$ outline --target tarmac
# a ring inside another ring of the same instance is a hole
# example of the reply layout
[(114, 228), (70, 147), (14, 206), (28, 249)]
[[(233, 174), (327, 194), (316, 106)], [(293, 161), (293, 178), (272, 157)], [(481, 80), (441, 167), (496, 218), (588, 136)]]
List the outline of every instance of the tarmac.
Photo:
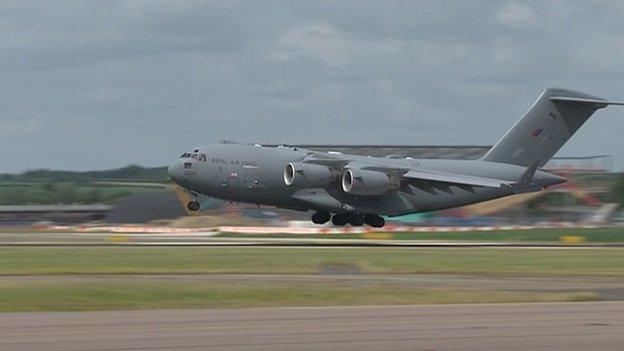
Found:
[(597, 248), (601, 247), (618, 248), (624, 248), (624, 243), (597, 243), (567, 244), (548, 242), (515, 242), (481, 241), (418, 240), (397, 240), (310, 238), (300, 237), (296, 235), (286, 238), (273, 238), (261, 236), (254, 238), (230, 238), (214, 237), (219, 232), (201, 232), (169, 233), (106, 233), (92, 232), (86, 233), (64, 232), (0, 232), (0, 247), (25, 246), (168, 246), (243, 246), (266, 247), (465, 247), (540, 248)]
[(85, 312), (8, 313), (0, 314), (0, 350), (247, 350), (474, 350), (624, 350), (624, 302), (576, 302), (570, 303), (494, 304), (398, 306), (282, 308)]

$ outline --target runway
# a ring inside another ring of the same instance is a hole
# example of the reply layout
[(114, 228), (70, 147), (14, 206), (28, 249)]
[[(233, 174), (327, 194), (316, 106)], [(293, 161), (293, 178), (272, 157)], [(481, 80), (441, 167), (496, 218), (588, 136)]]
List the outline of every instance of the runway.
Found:
[(344, 350), (555, 350), (622, 350), (624, 346), (624, 302), (493, 304), (401, 306), (231, 309), (197, 310), (34, 313), (0, 313), (0, 349), (5, 350), (287, 350), (317, 350), (321, 349)]
[(588, 243), (569, 245), (553, 242), (523, 242), (477, 241), (421, 240), (394, 240), (360, 239), (310, 238), (293, 236), (288, 238), (275, 238), (259, 236), (255, 238), (229, 238), (215, 237), (217, 232), (138, 234), (140, 233), (95, 233), (31, 232), (9, 233), (0, 233), (0, 247), (15, 247), (40, 246), (63, 247), (83, 246), (88, 247), (111, 246), (208, 246), (225, 247), (232, 246), (247, 247), (251, 246), (258, 247), (468, 247), (515, 248), (595, 248), (606, 247), (611, 248), (624, 247), (624, 243), (619, 242), (611, 243)]

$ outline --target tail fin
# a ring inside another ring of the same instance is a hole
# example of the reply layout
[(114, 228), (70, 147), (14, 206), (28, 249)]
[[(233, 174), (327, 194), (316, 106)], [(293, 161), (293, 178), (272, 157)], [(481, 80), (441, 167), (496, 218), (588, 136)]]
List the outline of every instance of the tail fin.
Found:
[(540, 167), (550, 160), (554, 155), (596, 110), (603, 108), (610, 104), (619, 105), (624, 105), (624, 103), (607, 101), (603, 99), (583, 93), (564, 89), (549, 88), (545, 90), (533, 105), (525, 114), (481, 160), (513, 164), (528, 167), (537, 160)]

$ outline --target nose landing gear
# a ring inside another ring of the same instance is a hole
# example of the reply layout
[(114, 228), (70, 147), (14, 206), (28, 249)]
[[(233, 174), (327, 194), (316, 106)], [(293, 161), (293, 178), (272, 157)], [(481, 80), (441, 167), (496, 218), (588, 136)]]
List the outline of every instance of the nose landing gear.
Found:
[(193, 190), (190, 190), (188, 191), (192, 197), (192, 199), (191, 201), (187, 203), (187, 209), (190, 211), (198, 211), (200, 208), (200, 204), (197, 199), (200, 195), (200, 194)]
[(200, 209), (200, 203), (196, 200), (195, 199), (189, 202), (188, 202), (187, 206), (188, 210), (192, 211), (196, 211)]

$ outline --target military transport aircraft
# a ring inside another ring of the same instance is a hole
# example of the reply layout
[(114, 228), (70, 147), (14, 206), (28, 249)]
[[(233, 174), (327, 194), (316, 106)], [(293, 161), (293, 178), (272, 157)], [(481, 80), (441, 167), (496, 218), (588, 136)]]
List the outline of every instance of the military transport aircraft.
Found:
[(566, 179), (540, 169), (549, 160), (595, 111), (610, 105), (624, 105), (624, 102), (614, 102), (576, 91), (551, 88), (545, 90), (529, 110), (482, 158), (477, 160), (405, 159), (358, 156), (331, 152), (319, 152), (291, 146), (266, 147), (258, 144), (221, 144), (203, 147), (185, 153), (167, 169), (171, 179), (194, 195), (194, 200), (188, 203), (188, 209), (194, 211), (200, 208), (197, 196), (204, 195), (236, 202), (250, 203), (304, 211), (313, 210), (312, 223), (323, 224), (329, 221), (338, 226), (349, 224), (356, 226), (367, 224), (373, 227), (382, 227), (386, 223), (381, 215), (394, 216), (450, 208), (517, 194), (537, 191), (566, 181)]

